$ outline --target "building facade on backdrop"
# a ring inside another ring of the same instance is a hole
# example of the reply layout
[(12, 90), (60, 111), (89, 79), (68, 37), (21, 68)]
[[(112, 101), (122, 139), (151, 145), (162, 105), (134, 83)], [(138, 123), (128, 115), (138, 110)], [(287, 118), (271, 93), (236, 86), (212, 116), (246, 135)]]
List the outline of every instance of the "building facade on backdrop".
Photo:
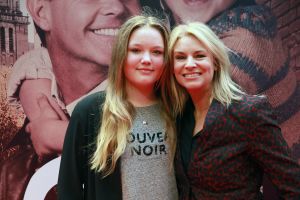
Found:
[(12, 65), (18, 57), (24, 53), (29, 50), (28, 35), (28, 27), (29, 23), (28, 16), (24, 16), (20, 9), (20, 0), (0, 0), (0, 46), (1, 54), (0, 59), (1, 65)]

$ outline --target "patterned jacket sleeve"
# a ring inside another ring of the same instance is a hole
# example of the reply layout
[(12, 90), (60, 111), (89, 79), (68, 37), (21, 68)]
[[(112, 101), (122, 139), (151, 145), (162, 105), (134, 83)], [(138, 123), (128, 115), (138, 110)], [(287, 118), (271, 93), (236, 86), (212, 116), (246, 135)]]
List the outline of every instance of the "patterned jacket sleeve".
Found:
[(272, 111), (271, 106), (267, 103), (266, 99), (261, 99), (255, 103), (251, 109), (250, 118), (250, 123), (253, 129), (248, 135), (249, 143), (249, 152), (251, 156), (263, 169), (266, 174), (273, 183), (278, 189), (280, 191), (280, 195), (285, 199), (300, 199), (300, 168), (297, 162), (291, 158), (291, 154), (287, 144), (282, 135), (281, 130), (277, 124), (276, 117)]

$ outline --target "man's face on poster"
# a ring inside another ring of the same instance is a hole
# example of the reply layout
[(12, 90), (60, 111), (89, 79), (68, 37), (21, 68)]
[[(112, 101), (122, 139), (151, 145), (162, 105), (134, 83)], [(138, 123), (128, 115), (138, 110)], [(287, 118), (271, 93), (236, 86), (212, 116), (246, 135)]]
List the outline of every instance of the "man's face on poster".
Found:
[(216, 16), (216, 15), (232, 5), (233, 3), (237, 1), (238, 0), (175, 0), (163, 0), (172, 13), (175, 19), (176, 23), (185, 23), (193, 21), (197, 21), (205, 23), (209, 21), (212, 17)]
[(92, 62), (101, 65), (108, 65), (110, 61), (112, 46), (115, 36), (120, 26), (127, 18), (140, 12), (141, 8), (138, 0), (50, 0), (51, 27), (50, 34), (51, 42), (63, 49), (67, 54), (89, 62)]

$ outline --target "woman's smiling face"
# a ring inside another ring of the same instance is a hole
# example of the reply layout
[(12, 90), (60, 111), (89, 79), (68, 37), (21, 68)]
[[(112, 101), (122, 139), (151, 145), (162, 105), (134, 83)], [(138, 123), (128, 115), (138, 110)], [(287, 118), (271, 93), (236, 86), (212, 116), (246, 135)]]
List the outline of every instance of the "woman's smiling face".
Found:
[(173, 52), (174, 74), (177, 81), (180, 85), (186, 89), (189, 93), (197, 91), (197, 92), (211, 90), (214, 73), (215, 68), (212, 61), (212, 56), (203, 45), (196, 37), (190, 35), (186, 35), (178, 39), (174, 46)]

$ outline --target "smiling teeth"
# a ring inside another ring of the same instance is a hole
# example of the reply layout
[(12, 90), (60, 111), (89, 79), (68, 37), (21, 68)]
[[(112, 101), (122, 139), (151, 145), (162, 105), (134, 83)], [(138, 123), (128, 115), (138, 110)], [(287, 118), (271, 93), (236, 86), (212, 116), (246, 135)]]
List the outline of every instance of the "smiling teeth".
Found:
[(120, 29), (116, 28), (114, 29), (100, 29), (94, 30), (94, 33), (100, 35), (115, 36), (116, 36), (119, 30)]
[(189, 78), (196, 77), (200, 76), (200, 74), (198, 73), (194, 73), (196, 74), (186, 74), (183, 76)]

